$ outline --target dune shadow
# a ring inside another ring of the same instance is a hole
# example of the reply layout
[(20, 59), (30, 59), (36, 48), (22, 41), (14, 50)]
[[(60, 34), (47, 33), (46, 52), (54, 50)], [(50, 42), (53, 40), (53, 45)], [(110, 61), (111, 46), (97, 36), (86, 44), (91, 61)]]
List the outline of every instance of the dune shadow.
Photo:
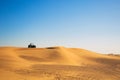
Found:
[(46, 59), (40, 58), (32, 56), (28, 56), (20, 55), (22, 56), (18, 56), (26, 60), (32, 61), (36, 61), (40, 62), (49, 61)]
[(46, 47), (46, 49), (57, 49), (54, 47)]

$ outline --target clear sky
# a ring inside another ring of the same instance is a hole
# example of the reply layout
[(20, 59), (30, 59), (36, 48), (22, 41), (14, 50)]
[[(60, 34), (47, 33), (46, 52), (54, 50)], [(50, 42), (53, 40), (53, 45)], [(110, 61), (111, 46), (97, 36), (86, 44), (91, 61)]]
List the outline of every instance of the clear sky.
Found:
[(0, 46), (16, 46), (25, 47), (31, 42), (35, 44), (39, 47), (56, 46), (77, 47), (99, 52), (102, 53), (120, 53), (120, 0), (0, 0)]

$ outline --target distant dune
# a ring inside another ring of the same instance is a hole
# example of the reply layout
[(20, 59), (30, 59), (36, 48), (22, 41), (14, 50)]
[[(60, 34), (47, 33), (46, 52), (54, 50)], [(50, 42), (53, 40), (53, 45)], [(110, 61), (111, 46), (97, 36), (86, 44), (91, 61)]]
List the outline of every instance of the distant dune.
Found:
[(0, 80), (120, 80), (120, 57), (101, 54), (96, 53), (91, 51), (86, 50), (77, 48), (73, 48), (57, 47), (38, 48), (27, 48), (9, 47), (0, 47)]

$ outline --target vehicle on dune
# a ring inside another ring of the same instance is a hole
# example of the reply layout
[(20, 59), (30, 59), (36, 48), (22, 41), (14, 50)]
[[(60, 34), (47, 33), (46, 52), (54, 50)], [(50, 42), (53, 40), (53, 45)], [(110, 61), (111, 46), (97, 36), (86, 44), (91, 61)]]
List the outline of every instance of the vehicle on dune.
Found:
[(36, 48), (36, 45), (35, 45), (31, 43), (28, 45), (28, 48)]

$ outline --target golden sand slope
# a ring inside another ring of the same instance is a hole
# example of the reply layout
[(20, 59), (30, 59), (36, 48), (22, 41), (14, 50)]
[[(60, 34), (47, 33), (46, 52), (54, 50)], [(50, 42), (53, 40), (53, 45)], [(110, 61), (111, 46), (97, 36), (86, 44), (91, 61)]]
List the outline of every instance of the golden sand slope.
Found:
[(1, 47), (0, 50), (0, 80), (120, 80), (120, 57), (113, 56), (109, 56), (100, 54), (86, 50), (82, 49), (74, 48), (56, 47), (40, 48), (26, 48), (8, 47)]

